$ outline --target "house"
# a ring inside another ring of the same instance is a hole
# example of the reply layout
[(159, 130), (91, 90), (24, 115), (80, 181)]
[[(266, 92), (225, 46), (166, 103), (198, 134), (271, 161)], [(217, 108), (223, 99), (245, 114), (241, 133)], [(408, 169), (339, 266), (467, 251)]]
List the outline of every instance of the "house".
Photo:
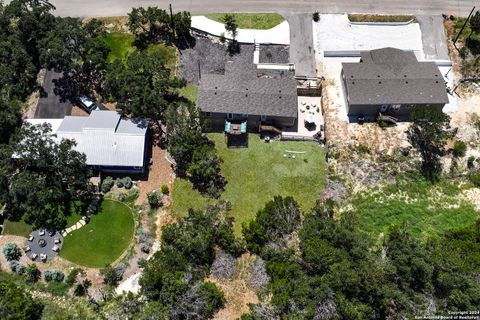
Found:
[(418, 61), (414, 53), (393, 48), (384, 48), (361, 53), (361, 60), (357, 63), (342, 63), (342, 78), (346, 96), (348, 116), (355, 116), (376, 117), (379, 113), (383, 113), (395, 116), (407, 116), (412, 109), (424, 107), (434, 107), (440, 110), (449, 102), (444, 79), (437, 65), (433, 62)]
[(296, 81), (290, 77), (259, 76), (256, 66), (247, 64), (243, 65), (227, 61), (224, 74), (206, 74), (201, 76), (198, 103), (199, 107), (213, 128), (222, 128), (226, 133), (241, 134), (249, 130), (257, 131), (260, 124), (268, 124), (277, 128), (291, 127), (295, 125), (298, 111), (297, 104), (297, 88)]
[(75, 140), (77, 144), (74, 149), (86, 155), (86, 162), (92, 169), (107, 172), (140, 173), (144, 171), (145, 165), (148, 124), (148, 119), (133, 119), (125, 118), (115, 111), (98, 110), (93, 112), (87, 117), (71, 116), (67, 116), (63, 119), (27, 119), (26, 121), (32, 124), (49, 123), (52, 128), (52, 133), (56, 135), (56, 140), (67, 139)]

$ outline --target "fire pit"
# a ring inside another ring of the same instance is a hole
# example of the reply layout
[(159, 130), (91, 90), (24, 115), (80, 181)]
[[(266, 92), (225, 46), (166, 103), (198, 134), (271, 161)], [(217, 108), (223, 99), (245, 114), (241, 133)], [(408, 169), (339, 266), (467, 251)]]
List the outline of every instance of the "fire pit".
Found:
[(38, 245), (41, 247), (45, 247), (47, 244), (46, 240), (44, 239), (39, 239), (38, 241)]

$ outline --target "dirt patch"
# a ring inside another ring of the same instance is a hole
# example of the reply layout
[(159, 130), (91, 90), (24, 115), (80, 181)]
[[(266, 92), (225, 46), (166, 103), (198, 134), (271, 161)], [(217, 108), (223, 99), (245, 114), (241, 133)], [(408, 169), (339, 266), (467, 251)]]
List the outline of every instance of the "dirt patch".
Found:
[(82, 108), (78, 106), (74, 106), (72, 107), (71, 116), (77, 116), (88, 117), (89, 115), (87, 111), (86, 111)]
[(154, 144), (152, 152), (152, 164), (149, 170), (147, 179), (138, 182), (137, 186), (139, 189), (139, 196), (135, 202), (137, 205), (141, 205), (147, 201), (147, 194), (152, 191), (159, 189), (163, 184), (168, 185), (171, 193), (172, 189), (172, 184), (175, 176), (172, 168), (170, 163), (166, 159), (167, 151), (161, 148)]
[[(31, 119), (35, 117), (35, 115), (38, 103), (40, 97), (40, 93), (39, 90), (35, 90), (27, 99), (26, 108), (23, 113), (23, 118), (26, 119)], [(42, 84), (43, 84), (46, 71), (46, 69), (41, 69), (38, 74), (37, 76), (36, 83), (39, 88)]]
[(251, 276), (251, 267), (255, 261), (256, 257), (250, 254), (245, 254), (237, 259), (237, 271), (232, 279), (220, 279), (210, 276), (207, 280), (216, 284), (224, 292), (226, 300), (226, 306), (215, 315), (214, 319), (219, 320), (224, 320), (237, 319), (243, 314), (249, 312), (248, 304), (255, 304), (259, 302), (257, 295), (247, 284)]

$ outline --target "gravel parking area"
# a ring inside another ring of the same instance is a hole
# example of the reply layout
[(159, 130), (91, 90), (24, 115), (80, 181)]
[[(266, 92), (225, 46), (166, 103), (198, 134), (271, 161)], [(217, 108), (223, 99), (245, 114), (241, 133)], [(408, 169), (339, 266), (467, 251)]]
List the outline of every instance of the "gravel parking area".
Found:
[(198, 64), (200, 63), (200, 67), (201, 73), (208, 74), (208, 73), (223, 74), (225, 70), (225, 63), (228, 61), (238, 62), (244, 64), (248, 63), (253, 64), (253, 57), (254, 45), (250, 44), (246, 45), (240, 45), (240, 52), (233, 55), (229, 54), (226, 44), (216, 43), (207, 38), (201, 37), (196, 37), (196, 43), (194, 47), (189, 49), (183, 50), (180, 56), (180, 61), (179, 76), (184, 78), (191, 83), (198, 84), (199, 76)]
[(290, 63), (289, 50), (289, 46), (277, 45), (261, 45), (260, 50), (259, 63)]
[[(184, 78), (191, 83), (198, 84), (199, 80), (199, 62), (200, 68), (202, 74), (223, 74), (225, 70), (225, 62), (230, 61), (244, 65), (253, 64), (253, 59), (254, 45), (250, 44), (240, 44), (240, 50), (237, 54), (230, 55), (227, 49), (227, 45), (212, 41), (211, 39), (197, 36), (195, 46), (189, 49), (183, 50), (180, 56), (180, 66), (178, 70), (178, 75)], [(289, 63), (289, 47), (281, 45), (267, 45), (260, 48), (260, 61), (267, 63)], [(258, 76), (279, 77), (293, 77), (295, 72), (286, 70), (258, 70)], [(266, 50), (271, 50), (268, 56)], [(271, 61), (263, 61), (269, 59)]]

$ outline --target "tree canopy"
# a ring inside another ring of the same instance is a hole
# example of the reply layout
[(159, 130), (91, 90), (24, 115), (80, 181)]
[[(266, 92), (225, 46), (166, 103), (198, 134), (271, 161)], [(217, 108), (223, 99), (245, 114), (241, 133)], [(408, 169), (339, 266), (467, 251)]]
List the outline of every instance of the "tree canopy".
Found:
[(43, 306), (33, 300), (32, 296), (23, 289), (12, 282), (8, 281), (0, 281), (0, 318), (7, 320), (32, 320), (41, 319)]
[(127, 60), (126, 65), (117, 60), (109, 66), (105, 88), (106, 93), (113, 100), (118, 102), (117, 106), (130, 116), (148, 118), (155, 121), (164, 121), (167, 108), (170, 107), (176, 108), (179, 99), (177, 89), (185, 86), (185, 80), (175, 77), (166, 66), (166, 62), (161, 53), (157, 52), (150, 53), (137, 51), (130, 55)]
[(422, 174), (429, 180), (433, 182), (437, 182), (442, 171), (442, 166), (440, 160), (440, 156), (444, 154), (444, 149), (447, 139), (452, 138), (452, 131), (449, 131), (450, 127), (450, 117), (436, 108), (430, 106), (425, 108), (418, 108), (410, 113), (410, 119), (412, 123), (407, 132), (408, 137), (412, 145), (419, 151), (423, 161), (421, 168)]
[(190, 34), (191, 22), (191, 16), (189, 12), (178, 12), (172, 15), (172, 16), (164, 10), (157, 7), (149, 7), (145, 8), (133, 8), (128, 15), (129, 20), (128, 25), (131, 32), (136, 36), (135, 45), (140, 49), (144, 49), (150, 44), (163, 43), (170, 44), (174, 44), (180, 49), (189, 46), (193, 39)]
[(75, 99), (82, 94), (87, 94), (91, 95), (102, 90), (104, 82), (107, 63), (107, 57), (110, 49), (99, 37), (105, 34), (102, 24), (99, 20), (93, 19), (89, 21), (83, 26), (81, 19), (68, 17), (67, 18), (57, 17), (54, 26), (40, 42), (40, 61), (44, 67), (63, 73), (63, 77), (58, 80), (56, 84), (56, 90), (61, 97), (65, 99)]
[(36, 227), (51, 227), (57, 229), (65, 228), (66, 219), (75, 205), (75, 201), (90, 199), (93, 188), (89, 180), (91, 172), (86, 163), (85, 155), (72, 149), (74, 142), (70, 140), (55, 141), (51, 135), (51, 129), (49, 125), (41, 125), (33, 126), (25, 124), (13, 138), (10, 146), (2, 151), (7, 156), (1, 160), (2, 178), (0, 198), (6, 207), (4, 214), (7, 219), (16, 220), (22, 219)]

